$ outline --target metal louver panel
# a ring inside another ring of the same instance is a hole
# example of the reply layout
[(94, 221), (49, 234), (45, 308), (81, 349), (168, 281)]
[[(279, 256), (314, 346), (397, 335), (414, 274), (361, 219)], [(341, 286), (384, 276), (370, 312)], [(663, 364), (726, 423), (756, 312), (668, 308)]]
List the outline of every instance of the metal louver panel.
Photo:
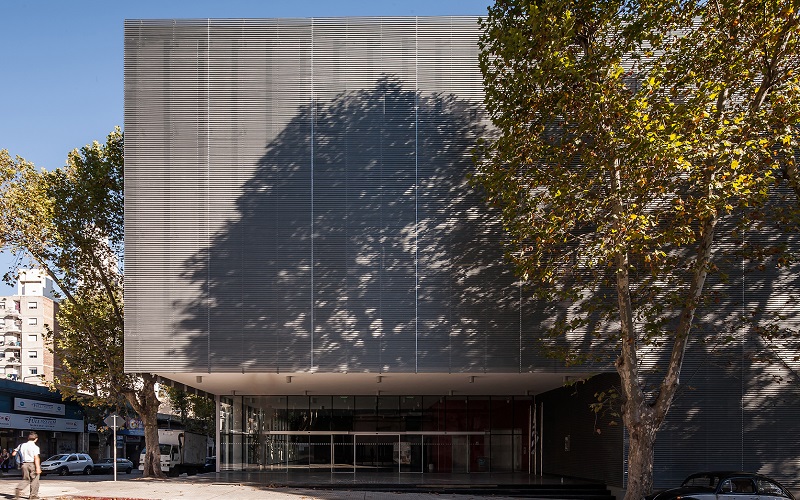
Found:
[(519, 295), (511, 270), (502, 262), (500, 227), (466, 180), (476, 139), (485, 132), (481, 78), (477, 63), (479, 26), (473, 17), (414, 18), (262, 19), (250, 20), (126, 20), (125, 28), (126, 238), (126, 370), (190, 372), (385, 371), (414, 372), (524, 371), (553, 364), (532, 353), (521, 359), (523, 343)]

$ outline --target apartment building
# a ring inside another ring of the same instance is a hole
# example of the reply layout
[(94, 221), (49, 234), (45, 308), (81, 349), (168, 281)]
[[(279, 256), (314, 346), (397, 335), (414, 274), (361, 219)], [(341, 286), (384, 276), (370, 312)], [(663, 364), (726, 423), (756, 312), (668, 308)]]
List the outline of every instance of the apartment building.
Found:
[(10, 296), (0, 297), (0, 309), (3, 319), (0, 331), (0, 346), (3, 350), (2, 364), (3, 368), (2, 377), (11, 380), (40, 385), (47, 381), (53, 381), (56, 365), (56, 361), (47, 344), (46, 337), (47, 328), (57, 331), (55, 318), (58, 305), (52, 280), (39, 270), (33, 269), (20, 269), (17, 283), (17, 294)]

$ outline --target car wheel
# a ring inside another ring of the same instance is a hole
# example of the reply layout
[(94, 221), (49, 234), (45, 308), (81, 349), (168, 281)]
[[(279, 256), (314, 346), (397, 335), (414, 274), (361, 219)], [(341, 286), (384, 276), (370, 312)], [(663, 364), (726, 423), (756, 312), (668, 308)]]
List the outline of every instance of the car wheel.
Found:
[(129, 468), (126, 470), (126, 474), (131, 474), (132, 470), (132, 468)]
[(83, 474), (86, 475), (87, 475), (91, 474), (92, 470), (92, 468), (91, 466), (87, 466), (83, 471)]
[(58, 474), (61, 476), (65, 476), (69, 474), (69, 469), (68, 471), (67, 467), (62, 467), (58, 469)]

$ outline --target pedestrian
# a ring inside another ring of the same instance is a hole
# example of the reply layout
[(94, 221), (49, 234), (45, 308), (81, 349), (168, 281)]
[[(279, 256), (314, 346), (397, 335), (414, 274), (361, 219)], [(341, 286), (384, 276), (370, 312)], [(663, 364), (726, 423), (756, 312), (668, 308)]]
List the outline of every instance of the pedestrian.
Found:
[(3, 448), (0, 454), (0, 472), (7, 473), (9, 469), (11, 456), (6, 448)]
[(15, 491), (15, 500), (20, 500), (24, 488), (30, 487), (29, 500), (38, 500), (39, 481), (41, 473), (40, 455), (40, 450), (36, 443), (38, 440), (38, 435), (35, 431), (31, 431), (28, 436), (28, 441), (20, 445), (13, 451), (12, 456), (16, 456), (18, 461), (22, 463), (22, 467), (23, 480), (17, 484)]

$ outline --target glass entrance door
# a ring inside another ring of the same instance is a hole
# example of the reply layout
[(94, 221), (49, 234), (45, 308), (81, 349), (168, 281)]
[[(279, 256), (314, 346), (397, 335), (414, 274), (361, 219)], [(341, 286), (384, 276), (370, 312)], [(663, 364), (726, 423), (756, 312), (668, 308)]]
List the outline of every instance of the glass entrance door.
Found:
[(419, 473), (425, 472), (428, 468), (426, 462), (425, 443), (425, 436), (419, 435), (405, 435), (400, 437), (400, 472)]
[(399, 435), (373, 434), (355, 435), (355, 456), (358, 472), (397, 472), (402, 461), (408, 459), (409, 455), (407, 447), (403, 445)]
[(305, 435), (292, 435), (286, 436), (288, 440), (287, 468), (301, 468), (308, 467), (309, 463), (309, 454), (310, 450), (309, 445), (309, 436)]
[(331, 466), (332, 473), (355, 473), (355, 435), (343, 434), (334, 434), (332, 439), (333, 445), (333, 462)]
[(263, 444), (264, 465), (267, 470), (281, 470), (286, 469), (288, 462), (288, 451), (290, 448), (288, 438), (291, 436), (281, 435), (264, 435)]
[(328, 434), (309, 435), (309, 467), (313, 469), (330, 469), (332, 462), (332, 453), (333, 445), (332, 436)]

